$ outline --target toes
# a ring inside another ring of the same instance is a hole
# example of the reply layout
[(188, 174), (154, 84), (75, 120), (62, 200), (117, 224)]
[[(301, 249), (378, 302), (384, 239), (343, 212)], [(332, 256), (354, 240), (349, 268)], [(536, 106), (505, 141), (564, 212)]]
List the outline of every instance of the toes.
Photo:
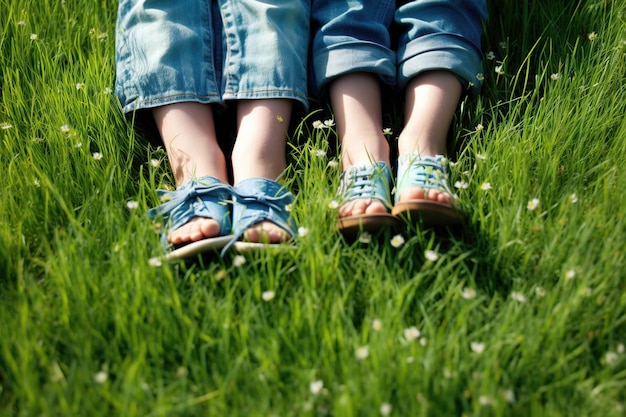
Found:
[(244, 234), (244, 240), (257, 243), (279, 243), (284, 242), (290, 239), (290, 235), (283, 229), (271, 222), (267, 221), (263, 221), (249, 228)]
[(343, 205), (340, 209), (338, 213), (340, 217), (344, 217), (355, 216), (365, 214), (369, 214), (386, 213), (389, 211), (385, 206), (380, 200), (374, 199), (359, 199), (347, 203)]
[(219, 234), (220, 230), (219, 224), (215, 220), (206, 218), (199, 218), (197, 217), (188, 222), (188, 223), (173, 231), (168, 236), (168, 242), (175, 245), (198, 241), (204, 239), (216, 236)]

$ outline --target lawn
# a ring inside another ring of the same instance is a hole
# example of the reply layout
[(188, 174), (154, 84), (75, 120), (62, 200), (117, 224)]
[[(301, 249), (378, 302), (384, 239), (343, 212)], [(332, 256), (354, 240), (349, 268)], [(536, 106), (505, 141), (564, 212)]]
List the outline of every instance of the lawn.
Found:
[[(296, 251), (235, 253), (172, 265), (163, 261), (158, 231), (145, 212), (158, 203), (155, 189), (174, 182), (163, 149), (152, 145), (123, 118), (113, 90), (116, 1), (0, 0), (0, 408), (1, 416), (545, 416), (624, 416), (626, 411), (626, 177), (620, 170), (626, 163), (626, 3), (620, 0), (496, 0), (489, 2), (490, 17), (484, 28), (484, 92), (460, 104), (450, 142), (455, 187), (469, 218), (461, 229), (436, 231), (408, 226), (401, 232), (351, 244), (340, 240), (330, 207), (338, 181), (336, 138), (332, 127), (316, 128), (316, 120), (333, 119), (325, 110), (313, 111), (294, 126), (289, 144), (291, 165), (285, 177), (297, 196), (293, 211), (301, 228)], [(386, 116), (392, 145), (400, 129), (399, 108), (388, 106)]]

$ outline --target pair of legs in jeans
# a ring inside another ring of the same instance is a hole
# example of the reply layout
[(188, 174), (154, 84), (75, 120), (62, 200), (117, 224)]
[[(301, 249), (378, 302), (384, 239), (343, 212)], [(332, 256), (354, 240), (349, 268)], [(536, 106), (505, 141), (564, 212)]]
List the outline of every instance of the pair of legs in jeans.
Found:
[[(386, 0), (353, 2), (334, 2), (330, 0), (313, 0), (313, 63), (316, 87), (328, 90), (342, 148), (341, 160), (344, 173), (355, 167), (370, 166), (377, 161), (391, 167), (389, 144), (383, 134), (380, 83), (386, 83), (404, 92), (404, 126), (398, 138), (398, 156), (435, 157), (446, 154), (447, 134), (460, 99), (464, 93), (480, 91), (481, 67), (480, 39), (486, 8), (484, 0), (422, 0), (398, 2)], [(401, 193), (395, 196), (396, 204), (416, 200), (427, 200), (450, 206), (453, 202), (450, 192), (443, 187), (424, 187), (418, 182), (402, 188)], [(355, 198), (341, 204), (338, 217), (343, 218), (389, 212), (390, 208), (384, 198)], [(398, 33), (395, 48), (389, 30), (392, 24)]]
[[(273, 183), (286, 167), (285, 151), (287, 130), (294, 105), (307, 105), (306, 79), (310, 5), (308, 1), (296, 0), (255, 1), (209, 0), (182, 1), (178, 0), (147, 1), (143, 0), (121, 0), (119, 4), (116, 40), (116, 92), (126, 113), (144, 109), (151, 112), (160, 133), (178, 188), (195, 180), (209, 177), (212, 182), (230, 184), (225, 156), (218, 143), (214, 106), (235, 106), (237, 114), (237, 135), (232, 154), (233, 179), (234, 191), (245, 180), (266, 179)], [(227, 224), (209, 216), (187, 216), (182, 225), (167, 232), (167, 243), (179, 245), (221, 235), (230, 234), (230, 230), (219, 230)], [(281, 242), (290, 238), (291, 232), (262, 217), (243, 232), (245, 238), (251, 241)], [(195, 202), (191, 201), (184, 210), (193, 210)], [(196, 200), (195, 194), (191, 193), (189, 199)]]

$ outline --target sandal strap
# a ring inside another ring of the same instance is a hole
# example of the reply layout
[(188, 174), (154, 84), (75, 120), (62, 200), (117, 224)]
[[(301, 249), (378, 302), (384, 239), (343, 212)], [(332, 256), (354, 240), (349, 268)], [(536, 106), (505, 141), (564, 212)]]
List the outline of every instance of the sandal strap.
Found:
[(264, 220), (268, 220), (284, 230), (292, 237), (296, 235), (296, 224), (290, 212), (295, 199), (294, 195), (278, 182), (263, 178), (250, 178), (240, 182), (234, 189), (233, 196), (233, 227), (234, 231), (233, 238), (223, 249), (222, 255), (252, 226)]
[(405, 189), (409, 187), (415, 187), (427, 190), (440, 190), (445, 192), (456, 200), (456, 196), (450, 187), (448, 182), (449, 178), (448, 170), (449, 162), (443, 155), (432, 156), (421, 156), (416, 153), (410, 153), (402, 155), (398, 159), (397, 178), (398, 184), (396, 189), (395, 198), (396, 203), (398, 203), (400, 196)]
[(352, 200), (361, 199), (376, 199), (381, 201), (386, 207), (391, 208), (391, 191), (390, 187), (391, 181), (391, 171), (388, 165), (383, 162), (377, 162), (369, 166), (352, 167), (342, 173), (340, 179), (340, 183), (337, 193), (340, 197), (340, 205)]
[(173, 191), (157, 190), (157, 194), (162, 204), (149, 210), (146, 214), (152, 219), (158, 216), (163, 216), (167, 222), (161, 238), (165, 247), (170, 246), (167, 242), (167, 236), (170, 232), (179, 228), (195, 217), (201, 217), (210, 218), (218, 222), (220, 229), (220, 236), (230, 233), (231, 225), (229, 202), (232, 197), (232, 187), (211, 176), (206, 176), (192, 179)]

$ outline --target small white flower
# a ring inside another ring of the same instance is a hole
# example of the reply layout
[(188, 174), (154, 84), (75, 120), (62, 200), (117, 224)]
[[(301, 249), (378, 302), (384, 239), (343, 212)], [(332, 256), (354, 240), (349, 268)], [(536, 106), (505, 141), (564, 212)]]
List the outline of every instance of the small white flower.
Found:
[(94, 152), (92, 155), (93, 159), (96, 160), (101, 160), (103, 156), (100, 152)]
[(558, 73), (553, 73), (553, 75), (552, 73), (550, 77), (551, 79), (551, 80), (555, 81), (559, 79), (560, 78), (560, 74)]
[(82, 147), (82, 142), (78, 142), (73, 146), (76, 148), (78, 148)]
[(328, 207), (331, 209), (336, 209), (340, 206), (339, 205), (338, 201), (334, 200), (333, 200), (329, 202)]
[(313, 128), (318, 129), (320, 129), (324, 127), (324, 124), (319, 120), (317, 120), (312, 123)]
[(17, 22), (18, 25), (23, 27), (23, 26), (27, 25), (26, 24), (24, 20), (21, 20)]
[(479, 123), (480, 124), (476, 125), (475, 130), (478, 132), (482, 131), (483, 129), (484, 131), (484, 127), (483, 125)]
[(329, 119), (324, 121), (324, 125), (327, 127), (333, 127), (335, 124), (333, 120), (331, 119)]
[(382, 321), (379, 319), (374, 319), (372, 322), (372, 329), (376, 331), (380, 331), (382, 329), (383, 325)]
[(382, 416), (389, 416), (391, 413), (393, 408), (391, 404), (387, 403), (382, 403), (379, 410)]
[(393, 134), (392, 130), (390, 129), (392, 128), (385, 128), (383, 129), (383, 133), (385, 136), (389, 136)]
[(292, 211), (293, 207), (293, 205), (291, 204), (287, 204), (285, 207), (285, 211), (290, 212)]
[(594, 41), (597, 37), (597, 35), (595, 31), (590, 33), (589, 32), (588, 36), (587, 36), (590, 41)]
[(499, 75), (503, 75), (504, 73), (503, 67), (504, 66), (500, 65), (494, 68), (496, 74)]
[(303, 237), (307, 235), (309, 233), (309, 229), (305, 227), (299, 227), (298, 230), (298, 235), (299, 237)]
[(62, 125), (61, 128), (60, 127), (62, 133), (67, 133), (71, 130), (70, 129), (69, 125), (65, 124), (66, 125)]
[(139, 207), (139, 203), (137, 201), (133, 201), (131, 200), (126, 203), (128, 209), (130, 210), (134, 210), (138, 208)]
[(466, 189), (469, 187), (469, 183), (468, 183), (465, 181), (459, 180), (454, 183), (455, 188), (460, 189)]
[(41, 185), (39, 180), (37, 179), (36, 178), (33, 182), (33, 183), (36, 187), (40, 187)]
[(421, 334), (420, 330), (415, 327), (416, 326), (411, 326), (411, 327), (404, 329), (404, 337), (406, 341), (411, 342), (419, 338)]
[(310, 383), (309, 388), (310, 392), (314, 395), (319, 395), (322, 391), (324, 386), (322, 380), (317, 380)]
[(485, 347), (484, 343), (476, 342), (471, 342), (470, 347), (473, 352), (480, 354), (484, 352)]
[(4, 123), (0, 124), (0, 129), (5, 130), (11, 129), (12, 127), (13, 126), (9, 123)]
[(30, 40), (37, 40), (38, 36), (37, 34), (32, 33), (30, 36)]
[(160, 163), (160, 161), (156, 159), (151, 159), (150, 163), (152, 167), (157, 168), (159, 167)]
[(477, 295), (477, 293), (475, 289), (469, 287), (465, 287), (461, 292), (461, 296), (465, 299), (474, 299)]
[(162, 266), (162, 261), (157, 257), (151, 257), (148, 262), (150, 266), (154, 267), (158, 267)]
[(479, 404), (483, 406), (487, 406), (491, 405), (492, 401), (488, 396), (482, 395), (478, 397), (478, 400)]
[(402, 246), (405, 242), (405, 240), (403, 236), (399, 234), (396, 234), (391, 240), (391, 244), (394, 248), (398, 248)]
[(492, 189), (492, 187), (490, 183), (488, 182), (484, 182), (480, 187), (480, 189), (484, 191), (488, 191)]
[(359, 242), (364, 244), (368, 244), (372, 241), (372, 237), (370, 233), (366, 232), (362, 232), (359, 237)]
[(268, 302), (274, 299), (275, 295), (275, 292), (270, 290), (266, 291), (264, 291), (261, 296), (264, 301)]
[(427, 338), (423, 337), (422, 336), (419, 340), (419, 344), (422, 346), (426, 346), (428, 341)]
[(358, 360), (362, 360), (366, 359), (369, 355), (369, 350), (368, 346), (364, 346), (357, 348), (355, 352), (355, 355)]
[(233, 258), (233, 266), (238, 267), (240, 267), (246, 263), (246, 261), (245, 257), (241, 255), (238, 255)]
[(541, 298), (545, 297), (546, 293), (546, 291), (541, 287), (537, 286), (536, 288), (535, 286), (535, 293), (537, 297)]
[(409, 364), (413, 363), (414, 361), (414, 357), (412, 356), (408, 356), (406, 359), (406, 363)]
[(76, 86), (75, 86), (77, 90), (80, 90), (84, 85), (84, 83), (76, 83)]
[(619, 343), (621, 344), (618, 344), (617, 349), (617, 353), (619, 354), (623, 354), (625, 351), (625, 347), (623, 343)]
[(331, 168), (335, 168), (339, 166), (339, 162), (336, 160), (332, 160), (328, 162), (327, 166)]
[(490, 60), (494, 60), (496, 57), (495, 53), (493, 51), (489, 51), (486, 56), (487, 59)]
[(321, 149), (315, 149), (317, 150), (313, 150), (314, 155), (318, 157), (322, 157), (326, 156), (326, 151), (325, 151)]
[(571, 269), (566, 272), (565, 277), (567, 280), (571, 280), (575, 278), (576, 274), (576, 271), (573, 269)]
[(432, 262), (436, 262), (439, 258), (439, 254), (436, 252), (432, 250), (426, 250), (424, 254), (426, 259)]
[(486, 160), (487, 158), (487, 156), (483, 154), (482, 154), (479, 153), (475, 155), (476, 158), (480, 160)]
[(484, 79), (484, 75), (482, 73), (478, 73), (476, 76), (476, 78), (477, 80), (482, 82)]
[(511, 291), (511, 298), (521, 303), (525, 303), (526, 301), (526, 296), (522, 293), (513, 291), (512, 293)]
[(527, 209), (531, 211), (535, 210), (538, 206), (540, 201), (536, 198), (534, 198), (527, 203)]
[(516, 399), (514, 391), (509, 389), (510, 390), (505, 390), (502, 394), (504, 399), (510, 404), (512, 404), (516, 402)]
[(103, 91), (106, 94), (111, 94), (113, 90), (109, 87), (105, 87)]
[(93, 377), (94, 381), (98, 384), (103, 384), (108, 380), (108, 376), (107, 372), (103, 371), (101, 371), (93, 375)]
[(574, 204), (578, 202), (578, 198), (577, 194), (573, 193), (570, 196), (570, 202)]
[(619, 360), (619, 356), (617, 353), (610, 351), (606, 353), (604, 357), (606, 364), (610, 366), (615, 365), (618, 361)]

